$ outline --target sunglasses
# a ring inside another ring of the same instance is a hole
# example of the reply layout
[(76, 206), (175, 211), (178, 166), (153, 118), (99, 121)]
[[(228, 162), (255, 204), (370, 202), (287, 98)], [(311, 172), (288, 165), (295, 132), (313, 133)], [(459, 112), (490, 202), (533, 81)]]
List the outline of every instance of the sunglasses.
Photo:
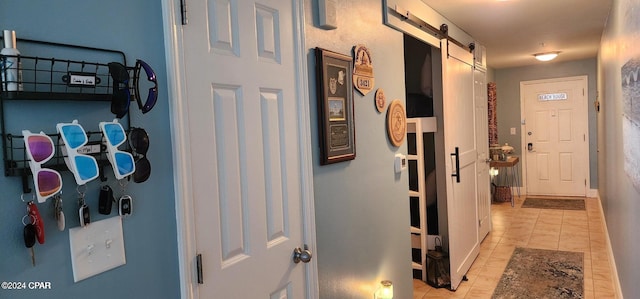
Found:
[[(138, 104), (139, 108), (143, 114), (149, 112), (153, 108), (156, 103), (158, 94), (158, 87), (155, 73), (151, 67), (146, 63), (142, 60), (138, 59), (136, 62), (136, 66), (134, 69), (134, 86), (136, 94), (136, 100)], [(143, 105), (142, 100), (140, 96), (139, 82), (141, 69), (145, 69), (144, 70), (147, 76), (148, 81), (152, 82), (155, 85), (149, 89), (146, 101)]]
[(118, 149), (118, 146), (122, 145), (126, 140), (126, 134), (121, 124), (117, 122), (117, 118), (110, 122), (100, 122), (99, 125), (100, 129), (104, 136), (103, 140), (106, 145), (107, 151), (107, 157), (112, 166), (116, 179), (119, 180), (124, 178), (134, 173), (135, 171), (135, 163), (132, 154)]
[(76, 120), (71, 123), (58, 123), (56, 127), (64, 143), (60, 145), (61, 150), (65, 158), (64, 159), (66, 165), (73, 174), (77, 184), (81, 186), (98, 177), (99, 173), (98, 165), (96, 159), (89, 155), (81, 154), (77, 151), (82, 147), (87, 144), (88, 138), (82, 126)]
[(55, 153), (54, 143), (50, 137), (42, 132), (38, 134), (31, 133), (29, 130), (23, 130), (22, 132), (25, 144), (26, 153), (31, 171), (33, 175), (34, 184), (38, 201), (40, 203), (44, 202), (62, 189), (62, 179), (60, 173), (54, 170), (40, 167), (45, 163), (51, 159)]
[[(130, 77), (127, 69), (122, 63), (115, 62), (108, 63), (109, 72), (113, 80), (113, 87), (111, 107), (111, 112), (115, 114), (117, 118), (122, 118), (128, 112), (130, 103), (131, 97), (129, 89), (129, 81)], [(121, 88), (121, 84), (125, 86)]]
[(128, 140), (134, 155), (136, 157), (135, 164), (135, 171), (133, 177), (134, 182), (139, 183), (145, 182), (149, 178), (151, 170), (151, 166), (149, 161), (146, 156), (149, 146), (149, 138), (147, 132), (142, 128), (132, 128), (128, 135)]

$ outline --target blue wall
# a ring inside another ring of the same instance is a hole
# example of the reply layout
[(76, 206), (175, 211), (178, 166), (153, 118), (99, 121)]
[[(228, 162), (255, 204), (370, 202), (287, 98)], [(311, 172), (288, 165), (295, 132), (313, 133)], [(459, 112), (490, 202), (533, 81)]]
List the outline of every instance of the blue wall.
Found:
[[(121, 50), (127, 55), (128, 65), (132, 66), (136, 58), (141, 58), (150, 64), (156, 71), (160, 88), (158, 103), (152, 111), (144, 115), (132, 104), (131, 125), (145, 127), (150, 137), (151, 146), (148, 155), (153, 167), (151, 178), (144, 184), (129, 183), (126, 191), (134, 198), (133, 215), (123, 220), (127, 264), (74, 284), (69, 249), (68, 228), (78, 226), (75, 182), (69, 172), (63, 172), (63, 194), (67, 228), (64, 232), (58, 231), (52, 216), (52, 205), (49, 201), (38, 206), (46, 224), (46, 244), (35, 244), (36, 266), (32, 268), (28, 251), (23, 247), (21, 218), (25, 213), (25, 205), (20, 201), (21, 189), (20, 178), (0, 176), (0, 281), (26, 282), (35, 281), (51, 282), (52, 290), (26, 291), (10, 291), (0, 289), (0, 298), (179, 298), (179, 283), (171, 144), (162, 23), (161, 6), (158, 1), (147, 0), (135, 1), (118, 0), (108, 1), (35, 1), (3, 0), (0, 4), (0, 29), (13, 29), (22, 38)], [(77, 118), (87, 131), (96, 131), (98, 122), (113, 119), (107, 103), (59, 102), (51, 103), (39, 101), (26, 103), (9, 103), (7, 128), (11, 133), (20, 134), (21, 129), (54, 133), (56, 122), (67, 122)], [(118, 59), (113, 57), (94, 58), (92, 54), (73, 53), (66, 57), (64, 51), (55, 51), (18, 43), (18, 48), (26, 55), (84, 60), (107, 59), (103, 63)], [(97, 213), (98, 191), (102, 182), (96, 180), (89, 183), (86, 200), (92, 211), (92, 220), (96, 221), (108, 217)], [(116, 195), (121, 195), (111, 170), (107, 168), (108, 180)]]
[[(316, 8), (315, 1), (305, 0), (305, 38), (308, 57), (309, 89), (313, 158), (314, 191), (320, 299), (371, 298), (380, 281), (386, 279), (392, 280), (394, 285), (394, 298), (412, 298), (412, 283), (408, 186), (408, 172), (394, 173), (394, 153), (407, 153), (406, 141), (400, 148), (392, 146), (387, 137), (385, 113), (377, 112), (373, 101), (375, 89), (383, 87), (387, 100), (387, 107), (390, 100), (399, 99), (404, 105), (405, 99), (403, 33), (383, 25), (380, 1), (370, 0), (337, 1), (338, 30), (323, 30), (314, 25)], [(360, 43), (366, 45), (371, 52), (375, 78), (375, 88), (364, 97), (354, 89), (354, 99), (356, 154), (355, 160), (320, 166), (316, 101), (314, 48), (319, 47), (352, 56), (352, 47)]]
[[(508, 143), (514, 147), (516, 154), (522, 154), (521, 143), (520, 104), (520, 82), (524, 81), (588, 75), (588, 99), (587, 103), (588, 117), (590, 188), (597, 189), (598, 182), (596, 113), (593, 104), (597, 97), (596, 82), (596, 58), (590, 58), (581, 60), (553, 63), (546, 63), (536, 65), (495, 70), (495, 80), (497, 88), (497, 105), (498, 139), (501, 144)], [(516, 135), (510, 135), (511, 127), (516, 127)]]
[[(637, 298), (640, 293), (640, 258), (637, 253), (640, 249), (640, 236), (637, 231), (640, 226), (640, 188), (633, 181), (625, 169), (630, 162), (625, 160), (625, 151), (630, 151), (638, 162), (638, 144), (631, 143), (637, 136), (637, 128), (630, 133), (623, 128), (630, 111), (625, 109), (622, 85), (622, 67), (631, 59), (640, 59), (640, 0), (614, 0), (602, 39), (598, 60), (598, 70), (599, 78), (598, 87), (601, 109), (597, 116), (598, 120), (598, 169), (600, 173), (599, 190), (607, 226), (622, 292), (625, 298)], [(598, 259), (608, 261), (607, 257), (598, 257)], [(636, 91), (639, 83), (635, 83)], [(636, 93), (634, 100), (638, 100)]]

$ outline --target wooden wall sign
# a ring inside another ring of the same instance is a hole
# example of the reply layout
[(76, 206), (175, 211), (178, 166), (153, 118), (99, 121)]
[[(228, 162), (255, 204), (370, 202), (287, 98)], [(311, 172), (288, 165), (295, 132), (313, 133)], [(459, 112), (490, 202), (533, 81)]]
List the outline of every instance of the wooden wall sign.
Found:
[(374, 99), (375, 105), (378, 112), (381, 113), (383, 112), (386, 105), (386, 97), (382, 88), (378, 88), (376, 91)]
[(372, 63), (370, 51), (363, 45), (359, 44), (354, 47), (354, 58), (353, 83), (355, 88), (363, 95), (365, 95), (373, 89), (375, 84), (374, 81), (374, 76)]
[(387, 118), (387, 131), (389, 139), (393, 145), (397, 147), (401, 146), (403, 142), (406, 135), (406, 115), (405, 110), (400, 100), (395, 99), (391, 102), (387, 111), (386, 120)]

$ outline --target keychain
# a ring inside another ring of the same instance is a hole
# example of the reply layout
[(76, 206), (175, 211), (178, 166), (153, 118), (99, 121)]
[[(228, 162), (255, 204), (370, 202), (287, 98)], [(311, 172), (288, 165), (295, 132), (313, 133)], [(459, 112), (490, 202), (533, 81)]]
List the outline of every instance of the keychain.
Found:
[(54, 207), (54, 217), (56, 220), (59, 231), (64, 231), (65, 227), (65, 218), (63, 210), (63, 205), (61, 193), (63, 192), (61, 192), (56, 195), (55, 195), (53, 199)]
[(126, 193), (126, 186), (128, 182), (129, 181), (121, 180), (120, 179), (119, 183), (121, 187), (121, 191), (123, 195), (120, 198), (118, 202), (118, 207), (119, 215), (122, 216), (126, 216), (131, 215), (132, 211), (132, 199), (129, 195), (125, 195)]
[[(37, 231), (38, 229), (36, 225), (38, 220), (35, 215), (39, 215), (36, 207), (33, 211), (31, 205), (36, 206), (33, 202), (35, 195), (32, 195), (32, 198), (29, 202), (25, 201), (24, 196), (26, 194), (21, 194), (21, 201), (27, 204), (26, 215), (22, 216), (23, 232), (24, 246), (29, 249), (32, 265), (35, 266), (35, 253), (33, 247), (36, 241), (38, 233)], [(44, 235), (42, 232), (42, 242), (44, 242)]]
[(112, 189), (107, 185), (105, 185), (101, 187), (99, 198), (99, 213), (104, 215), (108, 215), (111, 214), (112, 209), (112, 205), (115, 200), (114, 201), (113, 193)]
[(38, 242), (38, 243), (43, 244), (45, 243), (45, 236), (44, 225), (43, 221), (36, 204), (32, 201), (31, 201), (27, 203), (27, 211), (29, 215), (33, 218), (33, 225), (35, 226), (36, 232), (36, 238)]
[[(84, 185), (79, 185), (76, 189), (78, 193), (79, 216), (80, 222), (80, 226), (83, 227), (89, 224), (90, 222), (90, 216), (89, 207), (86, 205), (85, 200), (85, 196), (86, 186)], [(81, 186), (85, 186), (85, 187), (81, 192)]]
[[(27, 215), (23, 215), (22, 222), (24, 226), (23, 231), (24, 244), (27, 249), (29, 249), (32, 264), (35, 268), (35, 253), (33, 247), (36, 241), (36, 228), (34, 224), (35, 220), (28, 212)], [(25, 219), (29, 219), (29, 223), (25, 223)]]

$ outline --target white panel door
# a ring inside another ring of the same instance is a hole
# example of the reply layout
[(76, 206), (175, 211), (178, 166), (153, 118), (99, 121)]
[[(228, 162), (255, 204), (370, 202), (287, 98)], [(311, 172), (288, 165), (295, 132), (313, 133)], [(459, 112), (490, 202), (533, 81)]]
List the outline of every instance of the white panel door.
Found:
[(296, 84), (296, 65), (294, 26), (293, 17), (298, 11), (293, 8), (294, 1), (265, 0), (258, 2), (246, 0), (189, 1), (189, 24), (182, 27), (185, 66), (186, 104), (186, 120), (190, 129), (190, 172), (194, 204), (196, 245), (198, 253), (202, 254), (204, 283), (198, 288), (199, 298), (270, 298), (284, 299), (306, 298), (306, 289), (303, 263), (295, 264), (292, 259), (294, 248), (303, 246), (302, 191), (301, 170), (299, 131), (306, 127), (298, 122), (298, 108)]
[(475, 124), (476, 136), (477, 158), (477, 189), (478, 211), (479, 238), (480, 242), (491, 230), (491, 205), (490, 184), (488, 143), (488, 95), (486, 77), (486, 72), (476, 69), (474, 72), (474, 88), (475, 110)]
[(475, 130), (475, 109), (473, 91), (473, 58), (471, 53), (444, 40), (441, 42), (442, 60), (443, 101), (444, 141), (446, 157), (445, 162), (446, 178), (449, 248), (451, 271), (451, 287), (455, 290), (479, 253), (477, 187), (476, 183), (477, 177), (476, 163), (478, 156), (476, 148)]
[(586, 77), (572, 77), (549, 80), (521, 82), (521, 92), (524, 105), (523, 109), (525, 118), (523, 151), (525, 155), (525, 171), (527, 195), (546, 195), (585, 196), (587, 188), (588, 168), (587, 112)]

